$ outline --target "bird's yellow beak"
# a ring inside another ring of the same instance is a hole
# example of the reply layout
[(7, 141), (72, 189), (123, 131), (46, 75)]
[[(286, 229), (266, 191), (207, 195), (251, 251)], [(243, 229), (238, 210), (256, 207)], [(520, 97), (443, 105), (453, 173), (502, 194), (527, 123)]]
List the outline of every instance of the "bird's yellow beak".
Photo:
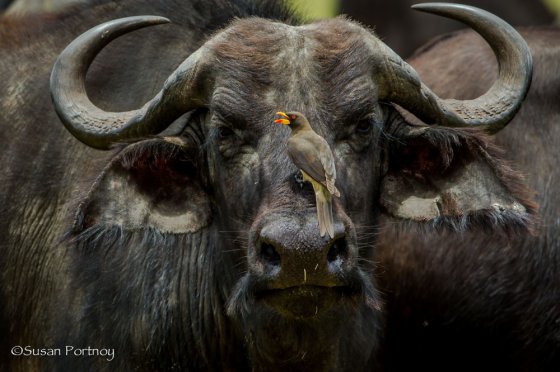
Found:
[(287, 114), (283, 112), (278, 112), (275, 114), (284, 117), (274, 120), (275, 123), (279, 124), (288, 125), (291, 123)]

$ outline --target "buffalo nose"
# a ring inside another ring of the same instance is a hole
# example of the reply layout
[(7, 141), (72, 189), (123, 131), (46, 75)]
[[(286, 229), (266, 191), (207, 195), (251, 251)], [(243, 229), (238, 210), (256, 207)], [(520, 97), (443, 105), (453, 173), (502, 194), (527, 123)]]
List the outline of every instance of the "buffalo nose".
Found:
[(317, 220), (311, 218), (301, 223), (288, 219), (281, 219), (269, 222), (263, 226), (257, 236), (253, 258), (253, 269), (269, 281), (271, 288), (286, 288), (294, 286), (306, 285), (327, 286), (325, 287), (337, 286), (345, 271), (350, 269), (352, 255), (344, 226), (340, 223), (334, 223), (334, 238), (320, 236)]

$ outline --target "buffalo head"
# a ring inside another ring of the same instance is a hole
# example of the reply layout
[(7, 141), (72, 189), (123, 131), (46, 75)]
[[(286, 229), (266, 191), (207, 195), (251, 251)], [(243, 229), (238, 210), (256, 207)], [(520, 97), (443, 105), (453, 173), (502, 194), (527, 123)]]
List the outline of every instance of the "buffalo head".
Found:
[[(341, 366), (363, 367), (370, 359), (375, 346), (381, 306), (371, 273), (375, 265), (369, 260), (375, 241), (377, 215), (382, 211), (414, 221), (460, 226), (472, 221), (504, 225), (525, 225), (532, 208), (517, 192), (517, 180), (494, 158), (483, 131), (494, 133), (506, 125), (520, 107), (531, 79), (531, 59), (526, 44), (510, 26), (488, 13), (469, 7), (432, 3), (417, 8), (461, 20), (479, 32), (495, 51), (500, 69), (499, 78), (485, 95), (468, 102), (439, 98), (423, 84), (414, 70), (367, 29), (343, 17), (298, 27), (260, 18), (239, 19), (211, 38), (185, 60), (166, 81), (161, 91), (140, 109), (127, 112), (105, 112), (87, 98), (84, 81), (89, 65), (101, 49), (116, 37), (141, 27), (168, 22), (160, 17), (133, 17), (105, 23), (83, 34), (66, 48), (56, 63), (51, 78), (52, 99), (63, 123), (74, 136), (89, 146), (106, 149), (117, 143), (134, 143), (123, 146), (83, 200), (75, 228), (85, 242), (84, 255), (96, 255), (106, 268), (95, 277), (124, 275), (135, 284), (134, 268), (154, 278), (124, 291), (105, 281), (107, 299), (93, 291), (85, 296), (108, 312), (117, 299), (150, 308), (147, 323), (141, 316), (120, 328), (131, 337), (132, 330), (170, 318), (184, 319), (183, 330), (172, 329), (177, 322), (168, 321), (145, 339), (171, 339), (170, 334), (185, 333), (190, 354), (201, 355), (192, 364), (211, 359), (211, 352), (228, 347), (226, 340), (244, 340), (246, 354), (254, 368), (297, 365), (314, 369)], [(311, 187), (301, 181), (285, 150), (289, 130), (272, 124), (277, 110), (303, 112), (316, 131), (326, 139), (334, 153), (341, 196), (334, 204), (334, 238), (320, 238)], [(414, 125), (403, 117), (404, 109), (431, 126)], [(174, 258), (164, 263), (157, 255), (161, 249), (174, 250)], [(179, 133), (156, 136), (175, 122), (181, 124)]]

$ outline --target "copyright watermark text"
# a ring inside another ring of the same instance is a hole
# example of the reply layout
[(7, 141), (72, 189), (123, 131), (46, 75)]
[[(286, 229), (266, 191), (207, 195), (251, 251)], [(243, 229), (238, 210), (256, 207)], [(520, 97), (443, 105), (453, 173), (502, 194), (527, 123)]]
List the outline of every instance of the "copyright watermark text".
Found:
[(112, 361), (115, 356), (115, 350), (108, 348), (95, 348), (90, 346), (83, 348), (71, 346), (68, 345), (60, 348), (39, 348), (28, 345), (24, 346), (18, 346), (11, 347), (11, 354), (15, 356), (30, 357), (30, 356), (47, 357), (62, 356), (85, 357), (103, 357), (108, 361)]

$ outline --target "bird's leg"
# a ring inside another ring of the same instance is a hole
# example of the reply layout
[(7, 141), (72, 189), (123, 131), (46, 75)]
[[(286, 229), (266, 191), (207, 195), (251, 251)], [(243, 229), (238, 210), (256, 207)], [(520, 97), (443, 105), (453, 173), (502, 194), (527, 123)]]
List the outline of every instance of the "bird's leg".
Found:
[(304, 184), (305, 181), (301, 172), (299, 171), (295, 173), (294, 177), (295, 181), (300, 188), (301, 189), (303, 189), (305, 185)]

